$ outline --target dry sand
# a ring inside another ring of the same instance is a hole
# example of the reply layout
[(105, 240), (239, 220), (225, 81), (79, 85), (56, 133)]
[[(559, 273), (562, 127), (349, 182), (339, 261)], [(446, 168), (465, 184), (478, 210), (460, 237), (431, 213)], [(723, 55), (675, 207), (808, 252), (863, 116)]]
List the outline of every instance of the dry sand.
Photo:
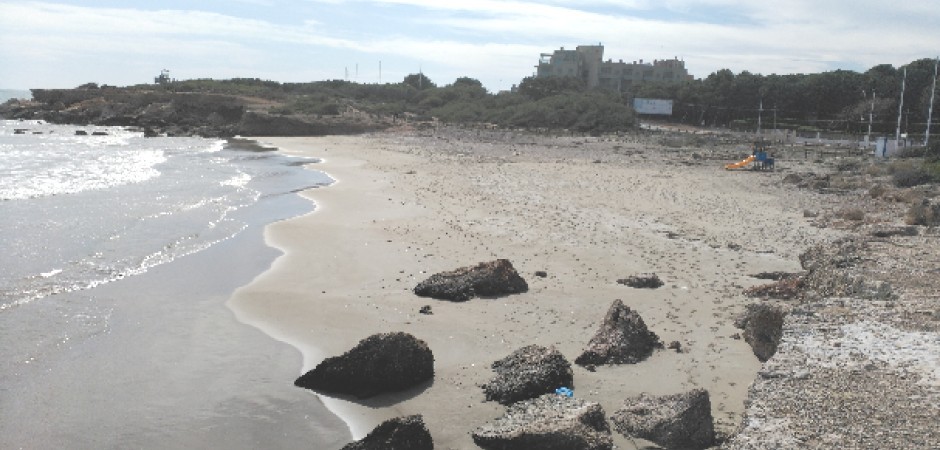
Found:
[[(735, 339), (734, 317), (751, 301), (742, 295), (742, 288), (763, 282), (750, 276), (759, 272), (800, 270), (797, 255), (808, 246), (838, 237), (841, 232), (813, 227), (802, 212), (815, 201), (811, 192), (782, 188), (779, 173), (725, 172), (725, 160), (704, 155), (691, 165), (688, 151), (657, 146), (641, 139), (561, 138), (452, 130), (341, 137), (263, 139), (288, 153), (324, 159), (314, 167), (338, 180), (334, 185), (303, 193), (318, 205), (314, 213), (267, 227), (267, 242), (285, 252), (269, 270), (235, 293), (229, 303), (240, 319), (301, 350), (305, 360), (297, 375), (316, 366), (323, 358), (343, 353), (374, 332), (405, 331), (427, 342), (435, 355), (434, 383), (406, 393), (357, 402), (323, 397), (326, 404), (348, 423), (358, 440), (385, 418), (422, 413), (438, 448), (472, 449), (471, 430), (501, 415), (504, 407), (484, 400), (479, 385), (491, 379), (490, 363), (527, 344), (554, 345), (572, 362), (595, 332), (612, 300), (619, 299), (639, 313), (664, 342), (680, 341), (683, 353), (662, 349), (640, 364), (600, 367), (593, 373), (575, 365), (575, 395), (601, 404), (609, 416), (629, 397), (640, 393), (665, 394), (701, 387), (710, 391), (717, 428), (730, 433), (741, 421), (747, 389), (761, 366), (745, 342)], [(531, 287), (526, 294), (456, 303), (416, 297), (410, 290), (428, 275), (497, 258), (509, 259)], [(616, 283), (617, 279), (641, 272), (656, 272), (667, 284), (656, 290), (636, 290)], [(618, 448), (636, 448), (635, 443), (617, 435)], [(432, 305), (433, 315), (418, 314), (423, 305)], [(533, 275), (538, 269), (548, 272), (545, 279)]]

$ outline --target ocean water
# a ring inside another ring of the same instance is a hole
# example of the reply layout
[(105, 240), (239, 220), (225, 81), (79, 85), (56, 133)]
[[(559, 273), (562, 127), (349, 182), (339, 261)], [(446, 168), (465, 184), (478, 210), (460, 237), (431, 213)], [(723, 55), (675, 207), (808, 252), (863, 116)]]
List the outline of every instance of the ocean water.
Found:
[[(229, 145), (225, 141), (196, 138), (143, 138), (141, 133), (117, 128), (88, 128), (25, 122), (4, 121), (0, 126), (0, 250), (0, 313), (13, 313), (14, 308), (64, 292), (85, 289), (144, 272), (150, 268), (202, 250), (238, 234), (248, 226), (247, 220), (234, 214), (257, 203), (261, 197), (329, 183), (331, 179), (317, 172), (301, 170), (295, 166), (305, 162), (252, 148)], [(90, 135), (75, 135), (76, 130), (83, 130)], [(95, 130), (108, 135), (93, 136)]]
[[(289, 439), (331, 442), (347, 439), (346, 431), (325, 415), (323, 406), (307, 404), (313, 397), (290, 390), (300, 358), (296, 351), (237, 321), (225, 305), (226, 296), (265, 270), (278, 254), (263, 244), (262, 230), (265, 224), (310, 212), (315, 206), (296, 192), (333, 182), (326, 174), (302, 167), (316, 161), (289, 157), (249, 141), (225, 141), (197, 138), (143, 138), (142, 133), (115, 127), (86, 127), (2, 120), (0, 133), (0, 410), (0, 448), (147, 448), (224, 446), (228, 448), (291, 447)], [(290, 423), (295, 430), (266, 430), (271, 423)], [(155, 377), (142, 388), (141, 371)]]

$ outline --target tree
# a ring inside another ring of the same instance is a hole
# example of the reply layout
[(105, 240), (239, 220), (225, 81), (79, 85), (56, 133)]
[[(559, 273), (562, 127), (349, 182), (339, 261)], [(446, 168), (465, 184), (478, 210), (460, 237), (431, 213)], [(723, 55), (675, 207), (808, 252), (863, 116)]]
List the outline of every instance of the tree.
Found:
[(416, 89), (421, 90), (429, 89), (437, 87), (429, 78), (422, 73), (417, 74), (411, 74), (406, 76), (403, 81), (404, 84), (412, 86)]
[(532, 77), (531, 76), (522, 80), (518, 88), (518, 92), (522, 95), (534, 100), (539, 100), (548, 97), (568, 92), (581, 92), (585, 90), (585, 85), (580, 79), (573, 77)]

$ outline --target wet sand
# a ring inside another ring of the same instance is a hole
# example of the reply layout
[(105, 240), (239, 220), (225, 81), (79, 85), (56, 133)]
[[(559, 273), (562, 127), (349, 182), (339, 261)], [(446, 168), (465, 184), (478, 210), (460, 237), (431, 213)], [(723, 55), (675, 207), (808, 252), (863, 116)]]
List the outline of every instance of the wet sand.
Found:
[[(287, 153), (324, 159), (317, 167), (339, 181), (335, 185), (303, 193), (318, 204), (315, 213), (267, 227), (267, 243), (285, 252), (269, 270), (238, 291), (228, 303), (241, 320), (300, 350), (304, 360), (297, 373), (311, 369), (325, 357), (343, 353), (364, 338), (376, 332), (405, 331), (427, 342), (435, 355), (434, 382), (409, 392), (356, 402), (324, 397), (325, 404), (348, 423), (354, 437), (359, 439), (385, 418), (422, 413), (438, 448), (475, 448), (468, 432), (502, 414), (501, 405), (484, 401), (479, 385), (491, 379), (490, 363), (527, 344), (555, 345), (571, 362), (581, 352), (615, 298), (636, 310), (664, 342), (680, 341), (683, 353), (663, 349), (641, 364), (601, 367), (593, 373), (575, 365), (575, 395), (600, 403), (609, 416), (629, 397), (640, 393), (665, 394), (701, 387), (709, 390), (718, 429), (729, 432), (740, 423), (747, 389), (761, 366), (745, 342), (735, 338), (734, 317), (751, 301), (741, 294), (742, 288), (764, 282), (749, 275), (761, 272), (799, 270), (797, 255), (810, 245), (833, 238), (836, 233), (812, 227), (801, 212), (812, 199), (784, 190), (770, 174), (725, 172), (722, 163), (679, 165), (674, 152), (642, 142), (608, 142), (595, 138), (485, 137), (432, 133), (390, 133), (353, 137), (263, 139)], [(415, 297), (410, 289), (431, 274), (497, 258), (508, 258), (531, 286), (526, 294), (453, 303)], [(667, 284), (656, 290), (630, 289), (615, 281), (640, 272), (656, 272)], [(617, 435), (618, 448), (635, 449), (635, 443)], [(434, 315), (418, 314), (423, 305), (431, 305)], [(546, 279), (532, 275), (539, 269), (548, 272)]]

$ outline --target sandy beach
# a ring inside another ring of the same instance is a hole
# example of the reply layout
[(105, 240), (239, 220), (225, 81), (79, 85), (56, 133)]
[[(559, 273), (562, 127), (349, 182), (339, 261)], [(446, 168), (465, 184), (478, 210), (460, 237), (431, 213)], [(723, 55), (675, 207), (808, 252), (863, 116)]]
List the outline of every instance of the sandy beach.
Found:
[[(575, 365), (575, 395), (601, 404), (610, 415), (626, 398), (640, 393), (669, 394), (700, 387), (710, 392), (717, 429), (729, 434), (740, 424), (748, 388), (761, 366), (744, 340), (735, 339), (734, 319), (750, 301), (741, 290), (763, 282), (751, 276), (759, 272), (800, 271), (798, 254), (809, 246), (838, 238), (842, 231), (813, 227), (803, 210), (819, 203), (818, 194), (781, 186), (782, 173), (726, 172), (727, 153), (713, 157), (684, 149), (658, 146), (639, 138), (552, 137), (485, 131), (428, 131), (337, 137), (262, 139), (287, 153), (324, 159), (314, 167), (337, 180), (336, 184), (302, 193), (318, 205), (313, 213), (267, 227), (266, 242), (284, 253), (269, 270), (238, 290), (228, 303), (239, 319), (302, 351), (304, 362), (297, 375), (316, 366), (323, 358), (343, 353), (374, 332), (405, 331), (427, 342), (436, 357), (434, 382), (405, 393), (354, 402), (322, 396), (325, 404), (346, 422), (357, 440), (386, 418), (422, 413), (438, 448), (475, 449), (469, 432), (502, 414), (502, 405), (485, 401), (480, 385), (492, 378), (491, 363), (528, 344), (554, 345), (572, 362), (593, 335), (609, 306), (616, 298), (637, 311), (663, 342), (679, 341), (684, 351), (659, 350), (649, 360), (633, 365), (599, 367), (594, 373)], [(420, 298), (411, 293), (415, 285), (432, 274), (499, 258), (509, 259), (530, 285), (526, 294), (456, 303)], [(666, 285), (656, 290), (632, 289), (615, 281), (640, 272), (656, 272)], [(637, 448), (637, 443), (616, 434), (618, 448)], [(433, 316), (417, 313), (423, 305), (431, 305)], [(533, 275), (539, 270), (547, 272), (545, 279)]]

